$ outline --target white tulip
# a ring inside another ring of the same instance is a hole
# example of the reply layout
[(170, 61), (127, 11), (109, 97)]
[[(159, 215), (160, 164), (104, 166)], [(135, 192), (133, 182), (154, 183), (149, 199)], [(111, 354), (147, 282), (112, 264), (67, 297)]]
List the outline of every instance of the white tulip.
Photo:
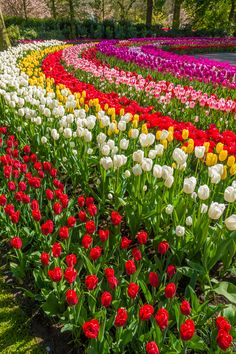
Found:
[(148, 156), (150, 159), (155, 159), (157, 155), (157, 151), (155, 150), (150, 150)]
[(166, 130), (162, 130), (160, 138), (160, 140), (164, 140), (168, 138), (169, 132)]
[(118, 129), (121, 131), (125, 131), (126, 129), (126, 122), (124, 121), (119, 121), (118, 125)]
[(171, 215), (172, 214), (174, 209), (173, 205), (170, 204), (169, 203), (165, 209), (165, 212), (169, 215)]
[(157, 156), (162, 156), (164, 152), (164, 146), (161, 144), (157, 144), (155, 147), (156, 153), (157, 151)]
[(227, 229), (231, 231), (236, 231), (236, 214), (232, 214), (231, 216), (226, 219), (225, 219), (224, 223), (225, 223)]
[(193, 193), (196, 186), (197, 181), (195, 177), (191, 176), (193, 177), (187, 178), (184, 179), (183, 187), (183, 191), (187, 194), (191, 194)]
[(41, 139), (41, 143), (44, 144), (48, 143), (47, 142), (47, 139), (44, 135)]
[(102, 126), (105, 127), (109, 126), (110, 122), (110, 118), (109, 117), (105, 115), (105, 117), (104, 115), (101, 119)]
[(111, 131), (112, 132), (113, 132), (117, 129), (117, 125), (115, 123), (111, 123), (109, 126), (109, 127)]
[(213, 171), (211, 177), (211, 183), (214, 184), (218, 184), (221, 180), (221, 176), (217, 171)]
[(126, 164), (127, 160), (127, 157), (124, 155), (114, 155), (113, 159), (114, 167), (115, 168), (117, 169), (121, 167)]
[(162, 176), (162, 167), (160, 165), (156, 164), (155, 164), (153, 168), (153, 176), (156, 178), (161, 178)]
[(229, 202), (227, 203), (232, 203), (236, 201), (236, 189), (231, 186), (230, 186), (226, 188), (224, 192), (224, 197), (225, 201)]
[(165, 165), (163, 166), (162, 167), (162, 175), (163, 179), (165, 179), (169, 176), (171, 175), (172, 177), (173, 173), (173, 168), (169, 166)]
[(174, 177), (171, 175), (170, 175), (165, 179), (164, 184), (167, 188), (171, 188), (173, 184), (174, 180)]
[(92, 140), (92, 134), (89, 130), (85, 129), (84, 136), (84, 141), (87, 142), (91, 142)]
[(193, 221), (191, 216), (188, 216), (186, 219), (186, 225), (188, 226), (192, 226)]
[(125, 178), (129, 178), (131, 175), (131, 174), (129, 170), (126, 170), (124, 174)]
[(124, 138), (120, 140), (120, 148), (123, 150), (127, 150), (127, 149), (129, 145), (129, 140)]
[(102, 144), (101, 151), (102, 155), (107, 156), (108, 156), (110, 152), (110, 148), (108, 144), (104, 144), (103, 146)]
[(130, 132), (130, 136), (133, 140), (134, 139), (138, 138), (139, 134), (139, 130), (137, 129), (131, 129)]
[(93, 153), (93, 149), (92, 148), (88, 148), (87, 150), (87, 154), (90, 155), (94, 154)]
[(98, 134), (96, 139), (99, 144), (102, 144), (106, 141), (107, 137), (104, 133), (100, 133)]
[(95, 127), (96, 123), (96, 117), (92, 115), (91, 115), (87, 117), (86, 125), (89, 130), (91, 130)]
[(177, 164), (181, 165), (185, 163), (187, 159), (188, 155), (181, 149), (179, 148), (175, 148), (173, 152), (172, 157)]
[(207, 200), (209, 198), (210, 192), (209, 187), (207, 185), (203, 185), (199, 187), (198, 190), (198, 197), (202, 200)]
[(112, 157), (104, 157), (100, 159), (100, 163), (105, 170), (107, 170), (113, 167), (113, 162), (111, 158)]
[(205, 151), (206, 150), (205, 146), (196, 146), (195, 149), (195, 154), (196, 158), (200, 158), (199, 159), (204, 157)]
[(36, 125), (41, 125), (42, 123), (42, 118), (38, 116), (35, 121)]
[(144, 151), (142, 150), (138, 150), (134, 152), (133, 155), (133, 161), (140, 163), (142, 163), (144, 156)]
[(72, 130), (69, 128), (65, 128), (64, 130), (64, 134), (63, 132), (65, 138), (71, 138), (72, 136)]
[(111, 139), (110, 138), (107, 142), (107, 143), (112, 150), (115, 146), (115, 141)]
[(133, 174), (136, 176), (140, 176), (142, 173), (142, 168), (140, 164), (135, 164), (132, 169)]
[(66, 118), (66, 120), (68, 124), (72, 124), (74, 121), (74, 115), (72, 114), (68, 114)]
[(207, 213), (208, 209), (208, 206), (207, 205), (203, 203), (201, 206), (201, 213), (203, 214)]
[(80, 137), (80, 138), (84, 136), (85, 132), (85, 129), (81, 127), (77, 127), (77, 128), (76, 132), (78, 137)]
[(155, 135), (151, 133), (148, 133), (147, 136), (146, 141), (148, 145), (149, 146), (153, 145), (153, 144), (155, 141)]
[(141, 164), (143, 171), (147, 172), (151, 171), (153, 163), (153, 161), (149, 158), (144, 158), (142, 162), (142, 166)]
[(198, 193), (194, 192), (191, 194), (191, 198), (195, 201), (197, 200), (197, 194)]
[(225, 209), (225, 205), (223, 204), (221, 204), (216, 202), (212, 202), (210, 206), (208, 211), (208, 215), (211, 219), (215, 220), (219, 219), (222, 215)]
[(181, 237), (184, 236), (185, 232), (185, 227), (178, 225), (176, 228), (175, 232), (177, 236)]

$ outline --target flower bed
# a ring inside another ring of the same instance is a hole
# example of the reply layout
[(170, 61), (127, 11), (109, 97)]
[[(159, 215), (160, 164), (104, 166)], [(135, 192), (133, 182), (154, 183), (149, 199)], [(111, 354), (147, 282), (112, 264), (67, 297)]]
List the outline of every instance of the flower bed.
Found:
[[(178, 353), (215, 353), (233, 346), (235, 330), (234, 284), (221, 280), (228, 271), (233, 273), (236, 250), (236, 183), (236, 139), (232, 107), (231, 118), (232, 130), (218, 129), (212, 124), (202, 130), (190, 122), (178, 121), (141, 102), (138, 96), (130, 98), (124, 88), (150, 83), (161, 84), (118, 68), (113, 68), (99, 58), (93, 44), (70, 47), (58, 41), (25, 44), (0, 54), (0, 87), (2, 120), (15, 135), (8, 135), (6, 128), (1, 128), (1, 152), (0, 165), (2, 177), (0, 204), (2, 236), (11, 244), (11, 268), (14, 275), (27, 289), (26, 293), (41, 303), (44, 312), (62, 322), (64, 331), (72, 331), (79, 351), (96, 353), (125, 352), (170, 353), (170, 349)], [(215, 294), (225, 295), (226, 304), (219, 304), (213, 301)], [(110, 92), (109, 85), (115, 78), (117, 92)], [(176, 93), (175, 89), (169, 82), (163, 92), (171, 88)], [(107, 84), (99, 83), (105, 74)], [(75, 67), (68, 68), (62, 58)], [(73, 71), (80, 67), (80, 76)], [(193, 115), (196, 108), (192, 107), (189, 114)], [(129, 41), (121, 43), (124, 49)], [(220, 96), (213, 99), (223, 102)], [(144, 41), (134, 41), (137, 46)], [(135, 91), (142, 91), (140, 87), (135, 87)], [(219, 119), (219, 127), (224, 126)]]
[[(185, 299), (181, 289), (178, 297), (178, 269), (171, 263), (175, 251), (164, 238), (151, 240), (149, 234), (143, 230), (138, 232), (135, 237), (125, 236), (121, 232), (122, 216), (116, 211), (99, 213), (92, 197), (69, 197), (66, 191), (66, 187), (58, 178), (58, 172), (49, 161), (40, 161), (27, 144), (22, 149), (13, 135), (8, 136), (5, 128), (1, 128), (1, 171), (5, 178), (0, 199), (2, 218), (2, 228), (8, 231), (9, 242), (12, 248), (12, 260), (11, 267), (14, 275), (21, 280), (26, 278), (31, 281), (31, 296), (40, 301), (45, 312), (60, 319), (64, 325), (63, 330), (71, 330), (77, 339), (87, 337), (83, 347), (98, 353), (102, 352), (107, 353), (119, 346), (119, 351), (127, 350), (151, 353), (163, 352), (174, 346), (179, 352), (183, 349), (206, 350), (210, 342), (211, 350), (219, 348), (226, 350), (230, 345), (232, 340), (230, 323), (221, 315), (215, 319), (215, 314), (221, 307), (199, 303), (190, 285), (187, 292), (190, 302)], [(209, 338), (206, 342), (201, 339), (203, 333)], [(183, 232), (179, 226), (179, 233)]]

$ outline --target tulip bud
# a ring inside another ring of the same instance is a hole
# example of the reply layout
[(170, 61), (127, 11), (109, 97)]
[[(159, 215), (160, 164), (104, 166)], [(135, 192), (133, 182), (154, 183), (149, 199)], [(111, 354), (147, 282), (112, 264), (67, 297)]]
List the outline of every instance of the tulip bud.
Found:
[(179, 225), (177, 226), (175, 231), (177, 236), (181, 237), (184, 236), (185, 232), (185, 227)]

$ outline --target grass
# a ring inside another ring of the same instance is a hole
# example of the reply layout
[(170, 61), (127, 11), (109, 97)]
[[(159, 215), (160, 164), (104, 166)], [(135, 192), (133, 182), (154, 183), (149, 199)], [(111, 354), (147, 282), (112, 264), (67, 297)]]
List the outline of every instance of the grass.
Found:
[(45, 353), (40, 346), (36, 339), (29, 334), (30, 330), (30, 320), (16, 302), (13, 295), (9, 290), (9, 288), (5, 282), (3, 277), (1, 273), (2, 269), (0, 268), (0, 354), (21, 353), (26, 353), (41, 354)]

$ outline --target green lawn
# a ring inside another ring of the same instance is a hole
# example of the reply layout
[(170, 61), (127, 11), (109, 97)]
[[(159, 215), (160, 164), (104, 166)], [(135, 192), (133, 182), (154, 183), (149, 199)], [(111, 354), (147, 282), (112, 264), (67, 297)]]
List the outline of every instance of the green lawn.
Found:
[(2, 269), (0, 268), (0, 354), (15, 353), (28, 353), (41, 354), (45, 353), (40, 347), (36, 339), (29, 335), (29, 331), (30, 321), (22, 310), (14, 300), (14, 298), (10, 291), (8, 287), (4, 282), (3, 276), (1, 274)]

